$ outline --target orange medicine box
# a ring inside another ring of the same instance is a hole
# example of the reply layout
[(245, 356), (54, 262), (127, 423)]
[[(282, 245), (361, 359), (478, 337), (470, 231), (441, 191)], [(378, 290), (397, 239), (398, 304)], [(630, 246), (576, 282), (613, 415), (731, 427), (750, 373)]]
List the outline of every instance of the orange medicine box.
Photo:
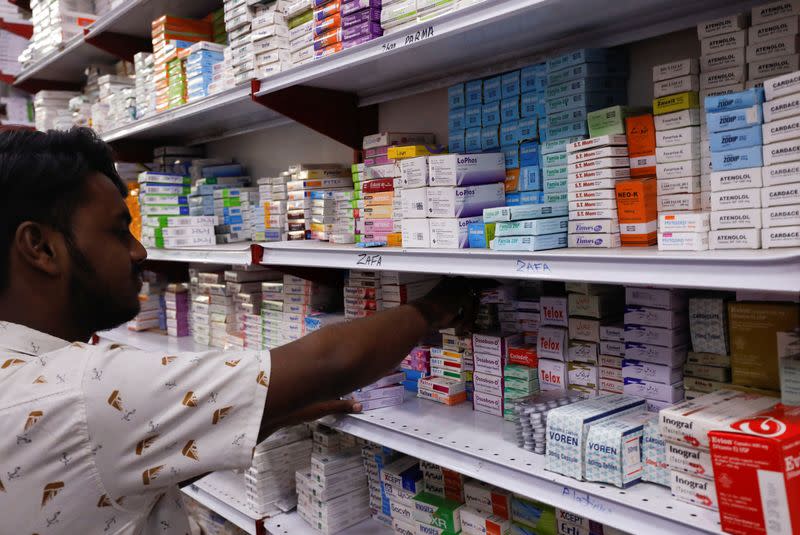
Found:
[(519, 187), (519, 182), (520, 168), (516, 168), (512, 169), (506, 169), (506, 176), (504, 184), (506, 193), (517, 192)]
[(618, 181), (616, 185), (617, 209), (620, 227), (620, 235), (623, 246), (648, 246), (657, 244), (657, 184), (655, 178), (635, 179)]
[(631, 157), (645, 155), (655, 154), (655, 149), (656, 145), (654, 119), (652, 114), (645, 114), (625, 118), (626, 130), (626, 134), (628, 146), (628, 152)]

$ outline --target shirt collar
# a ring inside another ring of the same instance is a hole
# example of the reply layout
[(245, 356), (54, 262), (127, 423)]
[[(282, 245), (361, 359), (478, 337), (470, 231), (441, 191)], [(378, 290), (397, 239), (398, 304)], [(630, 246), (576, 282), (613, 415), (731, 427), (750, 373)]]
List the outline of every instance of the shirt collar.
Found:
[(2, 321), (0, 321), (0, 350), (9, 351), (32, 356), (48, 353), (70, 345), (70, 342), (30, 328), (23, 325)]

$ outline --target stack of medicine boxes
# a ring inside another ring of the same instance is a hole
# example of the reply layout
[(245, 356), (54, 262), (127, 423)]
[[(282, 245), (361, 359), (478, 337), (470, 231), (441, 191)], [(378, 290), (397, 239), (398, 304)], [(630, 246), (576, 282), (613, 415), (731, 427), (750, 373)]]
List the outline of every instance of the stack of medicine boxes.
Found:
[(187, 101), (191, 102), (209, 95), (209, 86), (213, 78), (213, 65), (223, 61), (223, 51), (225, 47), (221, 45), (208, 42), (202, 41), (192, 45), (188, 49), (188, 55), (186, 59), (186, 69)]
[(571, 231), (569, 235), (569, 247), (613, 248), (621, 246), (615, 187), (618, 180), (626, 178), (630, 175), (627, 142), (625, 134), (615, 134), (577, 141), (567, 145), (568, 157), (568, 176), (570, 193), (574, 193), (575, 200), (569, 201), (569, 215), (571, 227), (585, 232)]
[(751, 26), (748, 30), (748, 38), (746, 52), (748, 75), (747, 88), (760, 87), (767, 79), (787, 74), (800, 69), (800, 58), (798, 46), (798, 15), (800, 15), (800, 6), (793, 2), (772, 2), (751, 8)]
[[(327, 454), (313, 453), (311, 457), (311, 467), (307, 478), (305, 473), (298, 473), (297, 482), (298, 490), (309, 489), (313, 484), (319, 491), (316, 496), (309, 491), (298, 493), (298, 514), (316, 529), (326, 534), (332, 534), (358, 523), (369, 517), (370, 513), (369, 491), (364, 477), (365, 473), (360, 449), (348, 449), (337, 453)], [(336, 487), (343, 487), (353, 489), (337, 496)]]
[(659, 409), (683, 399), (684, 393), (682, 365), (685, 361), (689, 339), (686, 295), (682, 292), (665, 289), (626, 287), (626, 302), (624, 319), (625, 353), (622, 369), (625, 394), (646, 398), (649, 408)]
[(649, 113), (636, 115), (632, 112), (624, 118), (625, 123), (624, 130), (627, 140), (631, 179), (619, 181), (616, 186), (617, 200), (617, 208), (620, 226), (620, 235), (622, 246), (649, 246), (657, 244), (657, 192), (655, 142), (655, 128), (653, 115)]
[(508, 361), (508, 349), (522, 341), (522, 335), (502, 335), (498, 333), (485, 334), (481, 333), (473, 333), (473, 342), (474, 364), (475, 370), (473, 374), (473, 410), (497, 416), (504, 417), (504, 389), (505, 385), (504, 378), (505, 366)]
[(541, 296), (540, 301), (540, 324), (537, 343), (537, 349), (540, 382), (540, 389), (544, 391), (551, 390), (566, 390), (568, 386), (568, 377), (566, 363), (568, 352), (568, 307), (567, 296)]
[(172, 283), (167, 286), (164, 297), (166, 312), (166, 317), (167, 335), (175, 337), (182, 337), (190, 335), (189, 307), (189, 299), (188, 286), (184, 283)]
[(231, 61), (230, 65), (234, 75), (234, 85), (239, 85), (255, 77), (255, 67), (253, 51), (253, 45), (250, 35), (252, 30), (251, 25), (253, 16), (249, 6), (245, 3), (228, 0), (224, 4), (224, 18), (226, 30), (229, 37)]
[(762, 104), (764, 100), (763, 88), (752, 88), (745, 91), (706, 98), (707, 126), (709, 132), (712, 158), (711, 193), (711, 231), (709, 235), (709, 248), (714, 249), (760, 249), (762, 165)]
[(276, 176), (263, 178), (258, 180), (259, 192), (259, 200), (262, 210), (254, 210), (254, 216), (262, 218), (264, 229), (264, 241), (284, 241), (287, 237), (287, 217), (286, 213), (287, 203), (287, 194), (286, 185), (291, 178), (289, 172), (283, 172)]
[(762, 248), (799, 246), (800, 242), (800, 179), (798, 173), (800, 169), (800, 158), (798, 148), (800, 141), (800, 71), (765, 81), (764, 88), (767, 101), (763, 104), (764, 117), (763, 134), (765, 145), (763, 149), (764, 166), (762, 174), (762, 244)]
[[(588, 284), (569, 284), (567, 290), (569, 335), (568, 356), (568, 380), (570, 389), (594, 396), (603, 385), (602, 380), (607, 379), (615, 382), (604, 385), (614, 393), (622, 393), (621, 359), (619, 348), (603, 340), (608, 337), (608, 329), (617, 324), (621, 315), (620, 305), (622, 301), (611, 287)], [(613, 352), (603, 352), (611, 348)], [(623, 345), (617, 341), (617, 346)]]
[(252, 240), (253, 230), (252, 222), (253, 214), (253, 209), (258, 202), (258, 187), (239, 187), (237, 188), (222, 188), (214, 191), (214, 207), (217, 220), (216, 234), (218, 243), (231, 243)]
[(396, 488), (392, 485), (387, 489), (382, 480), (383, 469), (402, 457), (399, 453), (378, 444), (370, 443), (363, 447), (361, 454), (368, 484), (370, 514), (376, 520), (381, 522), (392, 521), (392, 505), (412, 507), (414, 493), (406, 490), (402, 487)]
[(300, 0), (292, 3), (287, 9), (286, 13), (287, 25), (289, 32), (290, 45), (289, 46), (291, 65), (300, 65), (308, 62), (314, 60), (314, 15), (311, 0)]
[(340, 14), (341, 2), (334, 0), (314, 0), (314, 10), (313, 14), (314, 26), (314, 57), (319, 58), (334, 54), (343, 50), (342, 39), (341, 16)]
[(704, 250), (708, 248), (708, 214), (702, 211), (701, 117), (697, 89), (698, 61), (692, 58), (655, 66), (653, 72), (654, 86), (666, 91), (672, 85), (678, 88), (695, 88), (654, 99), (654, 119), (656, 136), (659, 227), (658, 244), (660, 250)]
[(344, 3), (341, 7), (341, 19), (343, 48), (347, 49), (383, 35), (383, 30), (380, 23), (381, 9), (381, 2), (377, 0), (358, 0)]
[(283, 323), (284, 296), (283, 289), (284, 285), (282, 280), (278, 282), (265, 282), (261, 284), (262, 298), (261, 308), (262, 328), (262, 348), (269, 349), (283, 345), (282, 327)]
[(707, 296), (689, 298), (689, 309), (690, 331), (693, 352), (689, 352), (684, 370), (685, 399), (692, 399), (711, 389), (714, 383), (731, 383), (731, 359), (729, 349), (727, 311), (727, 305), (725, 297)]
[(489, 152), (480, 154), (460, 154), (432, 155), (428, 157), (429, 169), (429, 186), (425, 191), (429, 222), (431, 247), (442, 248), (468, 248), (469, 225), (483, 223), (483, 209), (503, 206), (505, 202), (504, 185), (506, 174), (503, 154), (498, 152)]
[(260, 7), (251, 22), (251, 31), (250, 35), (254, 65), (254, 76), (259, 77), (268, 77), (287, 69), (292, 65), (289, 49), (289, 32), (284, 13), (278, 10), (278, 2), (267, 8)]

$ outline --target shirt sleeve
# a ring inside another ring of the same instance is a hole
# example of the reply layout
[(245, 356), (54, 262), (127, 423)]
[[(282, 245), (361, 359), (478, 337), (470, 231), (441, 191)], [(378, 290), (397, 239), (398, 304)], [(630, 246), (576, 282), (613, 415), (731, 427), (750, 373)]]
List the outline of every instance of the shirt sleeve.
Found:
[(136, 350), (126, 346), (113, 344), (94, 349), (83, 380), (88, 429), (100, 481), (106, 493), (121, 506), (127, 497), (152, 495), (166, 487), (211, 471), (245, 467), (250, 463), (258, 434), (268, 391), (271, 362), (269, 351), (210, 351), (198, 353), (164, 354)]

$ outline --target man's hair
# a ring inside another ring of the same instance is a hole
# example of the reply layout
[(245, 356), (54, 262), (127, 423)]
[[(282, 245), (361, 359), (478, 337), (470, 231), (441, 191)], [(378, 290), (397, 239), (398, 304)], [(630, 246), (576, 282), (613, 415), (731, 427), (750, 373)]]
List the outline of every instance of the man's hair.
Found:
[(21, 129), (0, 131), (0, 222), (0, 290), (6, 289), (9, 282), (9, 265), (11, 245), (19, 225), (28, 220), (50, 225), (71, 238), (72, 215), (83, 200), (84, 184), (87, 177), (94, 172), (102, 173), (111, 179), (123, 197), (127, 195), (127, 188), (116, 171), (111, 148), (89, 128), (74, 127), (68, 131), (51, 130), (46, 133)]

